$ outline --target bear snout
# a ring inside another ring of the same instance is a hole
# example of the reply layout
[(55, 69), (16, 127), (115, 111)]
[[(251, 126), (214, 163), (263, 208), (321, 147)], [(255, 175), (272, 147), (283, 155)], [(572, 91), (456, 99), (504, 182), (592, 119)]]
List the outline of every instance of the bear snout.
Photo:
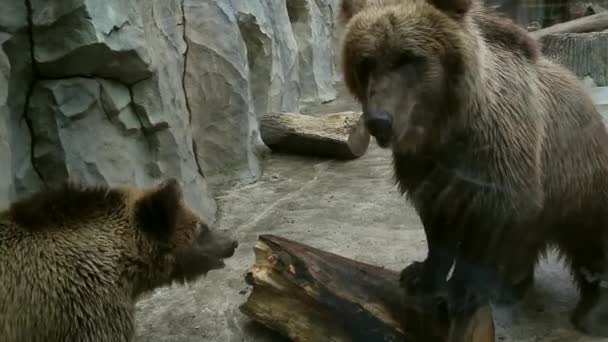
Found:
[(236, 240), (228, 237), (218, 232), (214, 232), (207, 235), (201, 242), (200, 246), (203, 253), (212, 257), (221, 259), (228, 258), (234, 255), (235, 251), (239, 244)]
[(224, 249), (224, 250), (221, 251), (219, 256), (223, 258), (228, 258), (233, 256), (239, 244), (238, 243), (236, 240), (232, 240)]
[(365, 125), (370, 134), (375, 137), (378, 144), (382, 147), (387, 147), (390, 143), (392, 137), (393, 115), (386, 111), (371, 111), (366, 113), (365, 118)]

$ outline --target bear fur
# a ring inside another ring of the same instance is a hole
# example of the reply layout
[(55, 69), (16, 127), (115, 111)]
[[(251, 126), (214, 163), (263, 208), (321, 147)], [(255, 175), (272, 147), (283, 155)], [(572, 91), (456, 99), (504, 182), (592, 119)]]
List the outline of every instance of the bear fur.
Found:
[(211, 232), (205, 222), (184, 204), (180, 187), (176, 179), (169, 179), (156, 186), (147, 189), (127, 186), (107, 187), (87, 187), (69, 184), (56, 189), (42, 191), (12, 204), (7, 210), (0, 212), (0, 279), (2, 286), (0, 293), (0, 340), (7, 342), (36, 342), (51, 341), (74, 342), (131, 341), (134, 335), (134, 314), (135, 302), (140, 295), (175, 281), (182, 282), (192, 281), (211, 270), (223, 268), (223, 259), (232, 256), (237, 245), (236, 241)]
[(476, 0), (429, 0), (375, 1), (368, 7), (363, 0), (342, 0), (342, 8), (354, 8), (348, 3), (356, 3), (357, 11), (343, 12), (342, 69), (346, 86), (361, 105), (367, 128), (382, 148), (392, 148), (395, 179), (420, 216), (428, 243), (428, 254), (424, 262), (415, 262), (402, 271), (402, 283), (407, 289), (436, 295), (447, 293), (449, 312), (454, 315), (471, 313), (475, 308), (491, 299), (511, 303), (522, 298), (532, 284), (535, 265), (548, 248), (555, 246), (569, 265), (578, 286), (580, 299), (570, 318), (576, 328), (591, 335), (608, 336), (608, 135), (602, 119), (583, 86), (572, 72), (543, 56), (537, 42), (522, 29)]

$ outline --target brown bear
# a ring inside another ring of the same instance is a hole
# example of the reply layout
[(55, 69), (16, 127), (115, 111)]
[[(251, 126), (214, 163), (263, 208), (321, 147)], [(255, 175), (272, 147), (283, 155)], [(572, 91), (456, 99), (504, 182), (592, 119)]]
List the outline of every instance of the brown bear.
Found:
[(537, 42), (511, 21), (495, 13), (476, 0), (373, 0), (367, 7), (364, 0), (342, 0), (344, 27), (342, 49), (342, 67), (346, 86), (361, 104), (366, 126), (381, 147), (392, 149), (395, 179), (420, 216), (428, 243), (428, 255), (424, 261), (411, 264), (402, 271), (402, 284), (410, 291), (441, 295), (447, 293), (449, 312), (453, 315), (465, 315), (489, 300), (511, 303), (521, 298), (532, 284), (535, 264), (548, 248), (556, 246), (570, 267), (580, 291), (580, 299), (570, 318), (576, 328), (588, 334), (608, 336), (608, 135), (601, 117), (582, 85), (573, 73), (543, 56)]
[(7, 342), (79, 341), (131, 341), (134, 334), (134, 305), (139, 296), (156, 288), (174, 282), (190, 282), (212, 270), (224, 267), (223, 259), (231, 257), (237, 246), (236, 241), (211, 231), (203, 220), (184, 204), (180, 187), (176, 179), (169, 179), (149, 189), (125, 186), (107, 187), (90, 187), (68, 184), (56, 189), (42, 191), (12, 204), (7, 210), (0, 212), (0, 278), (2, 286), (0, 293), (0, 340)]

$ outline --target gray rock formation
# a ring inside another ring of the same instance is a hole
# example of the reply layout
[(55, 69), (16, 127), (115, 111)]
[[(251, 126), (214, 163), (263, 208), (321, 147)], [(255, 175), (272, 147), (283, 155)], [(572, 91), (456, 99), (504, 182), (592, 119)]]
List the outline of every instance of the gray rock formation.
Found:
[(55, 184), (69, 178), (83, 181), (87, 183), (107, 183), (111, 181), (142, 184), (147, 181), (146, 163), (151, 157), (147, 147), (147, 142), (141, 126), (131, 106), (131, 100), (128, 88), (121, 84), (111, 81), (83, 78), (74, 78), (55, 81), (38, 81), (34, 87), (27, 112), (34, 138), (33, 152), (32, 156), (34, 165), (46, 184)]
[(333, 87), (333, 44), (331, 32), (332, 26), (323, 24), (323, 19), (328, 16), (322, 14), (317, 2), (308, 0), (290, 0), (286, 2), (288, 14), (296, 40), (298, 48), (299, 70), (300, 81), (302, 80), (301, 87), (304, 100), (313, 100), (317, 98), (324, 100), (329, 100), (335, 98), (336, 93)]
[(255, 149), (262, 144), (258, 132), (254, 104), (252, 99), (246, 46), (240, 32), (234, 9), (221, 2), (210, 0), (184, 0), (185, 38), (188, 49), (184, 82), (192, 117), (192, 126), (200, 164), (205, 173), (218, 182), (225, 179), (244, 178), (254, 177), (260, 173), (260, 166), (256, 156)]
[[(10, 141), (8, 140), (9, 126), (8, 118), (9, 114), (9, 111), (6, 105), (8, 94), (8, 82), (10, 75), (10, 64), (8, 58), (4, 52), (0, 50), (0, 104), (4, 104), (0, 109), (0, 156), (6, 157), (6, 159), (1, 161), (7, 164), (4, 166), (0, 167), (0, 206), (4, 206), (8, 203), (12, 176), (10, 172), (11, 170), (11, 162), (10, 158), (11, 154), (11, 150)], [(9, 38), (9, 34), (3, 33), (0, 36), (0, 44), (4, 43), (5, 40)]]
[(41, 187), (41, 182), (31, 163), (31, 138), (27, 121), (24, 116), (32, 76), (31, 49), (26, 2), (18, 1), (0, 0), (0, 50), (0, 206), (4, 207), (19, 194), (26, 194)]
[(254, 2), (243, 0), (105, 0), (0, 0), (0, 164), (0, 207), (27, 193), (70, 179), (91, 183), (148, 185), (168, 176), (178, 177), (184, 186), (187, 200), (212, 222), (216, 208), (211, 189), (235, 180), (254, 179), (261, 174), (260, 159), (267, 150), (260, 138), (258, 119), (268, 111), (297, 111), (302, 101), (326, 101), (335, 98), (334, 81), (336, 77), (333, 48), (335, 0), (299, 0)]
[(208, 217), (214, 216), (216, 206), (206, 180), (207, 171), (202, 169), (197, 158), (191, 125), (192, 113), (189, 109), (184, 84), (184, 78), (187, 48), (184, 38), (184, 15), (181, 0), (147, 1), (140, 1), (139, 14), (143, 17), (145, 42), (152, 60), (154, 75), (136, 84), (131, 87), (134, 109), (146, 132), (152, 151), (154, 167), (151, 171), (160, 176), (168, 174), (177, 176), (187, 187), (186, 197), (193, 205), (203, 209)]
[(34, 50), (34, 58), (41, 76), (59, 78), (74, 76), (98, 76), (132, 83), (152, 75), (150, 55), (151, 51), (146, 48), (147, 41), (144, 36), (143, 23), (144, 17), (136, 1), (111, 0), (102, 2), (91, 0), (58, 1), (38, 0), (31, 0)]

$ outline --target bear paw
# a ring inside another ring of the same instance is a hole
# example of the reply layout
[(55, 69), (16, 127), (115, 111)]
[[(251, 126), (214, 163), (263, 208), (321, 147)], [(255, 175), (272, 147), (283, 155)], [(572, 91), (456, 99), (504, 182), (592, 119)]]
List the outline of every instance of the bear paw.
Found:
[(579, 331), (587, 335), (601, 337), (608, 337), (608, 301), (607, 303), (605, 296), (593, 296), (596, 298), (586, 298), (581, 301), (571, 315), (570, 320), (574, 327)]
[(424, 268), (425, 264), (422, 262), (415, 261), (403, 269), (400, 274), (400, 286), (405, 289), (409, 293), (416, 293), (421, 292), (423, 283), (422, 279), (423, 279)]
[(509, 285), (505, 285), (499, 288), (499, 290), (495, 297), (495, 303), (500, 306), (507, 306), (505, 307), (513, 306), (522, 302), (529, 289), (533, 287), (534, 281), (534, 273), (529, 274), (526, 278), (516, 283)]

